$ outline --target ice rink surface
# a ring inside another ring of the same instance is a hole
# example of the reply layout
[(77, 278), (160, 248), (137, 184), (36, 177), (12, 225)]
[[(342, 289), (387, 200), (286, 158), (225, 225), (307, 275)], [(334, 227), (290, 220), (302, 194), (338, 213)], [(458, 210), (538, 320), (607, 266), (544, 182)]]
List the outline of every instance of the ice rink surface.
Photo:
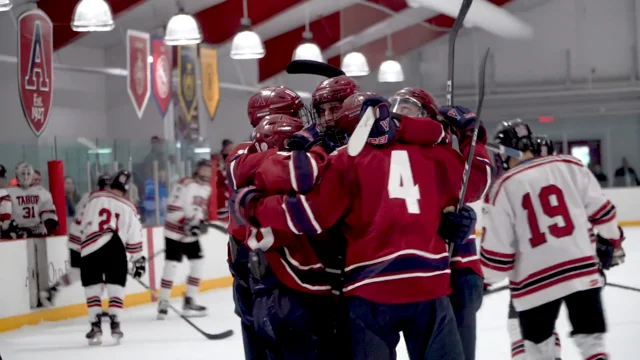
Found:
[[(142, 359), (167, 360), (244, 359), (238, 318), (233, 313), (233, 303), (230, 288), (201, 294), (199, 301), (210, 308), (209, 316), (193, 320), (207, 332), (220, 332), (231, 328), (237, 333), (226, 340), (208, 341), (173, 313), (163, 322), (155, 320), (155, 304), (126, 309), (122, 321), (122, 329), (125, 335), (121, 345), (115, 346), (109, 336), (108, 324), (103, 324), (103, 346), (89, 348), (84, 337), (89, 328), (86, 317), (60, 322), (46, 323), (0, 334), (0, 355), (3, 360), (138, 360)], [(607, 344), (612, 359), (638, 359), (636, 344), (640, 330), (640, 291), (632, 291), (607, 286), (603, 292), (608, 325)], [(483, 305), (479, 313), (478, 323), (477, 360), (510, 360), (510, 347), (506, 325), (509, 292), (503, 291), (485, 296)], [(607, 273), (610, 283), (640, 288), (640, 228), (626, 229), (625, 249), (627, 253), (626, 264)], [(562, 338), (563, 360), (576, 360), (581, 359), (576, 348), (569, 337), (570, 326), (563, 308), (557, 328)], [(398, 359), (408, 359), (402, 343), (398, 347)], [(177, 299), (173, 301), (175, 307), (181, 308), (181, 300)]]

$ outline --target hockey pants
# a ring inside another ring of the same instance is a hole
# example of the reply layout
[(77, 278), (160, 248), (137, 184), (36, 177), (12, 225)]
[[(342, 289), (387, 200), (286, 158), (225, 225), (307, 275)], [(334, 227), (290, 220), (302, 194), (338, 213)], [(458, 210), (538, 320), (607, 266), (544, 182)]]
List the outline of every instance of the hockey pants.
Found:
[(235, 313), (240, 317), (245, 357), (246, 360), (264, 360), (268, 359), (265, 343), (256, 331), (254, 324), (253, 311), (253, 296), (249, 284), (248, 251), (247, 247), (241, 244), (237, 240), (230, 236), (229, 242), (231, 255), (231, 261), (228, 265), (233, 278), (233, 298), (235, 306)]
[(455, 315), (457, 326), (466, 360), (475, 360), (476, 338), (476, 314), (482, 305), (483, 295), (483, 278), (471, 269), (462, 269), (458, 270), (452, 270), (451, 277), (451, 282), (453, 290), (449, 297)]
[(253, 311), (255, 326), (258, 332), (268, 343), (269, 360), (309, 360), (336, 359), (332, 356), (338, 351), (333, 347), (334, 339), (334, 317), (336, 309), (336, 301), (334, 296), (316, 295), (295, 291), (281, 284), (268, 266), (263, 268), (261, 273), (251, 272), (251, 287), (253, 294)]
[(422, 302), (402, 304), (383, 304), (375, 303), (359, 297), (347, 297), (346, 301), (349, 312), (349, 328), (351, 355), (350, 359), (359, 360), (396, 360), (396, 348), (400, 339), (400, 333), (403, 333), (410, 360), (464, 360), (464, 353), (458, 332), (454, 315), (449, 298), (445, 296)]

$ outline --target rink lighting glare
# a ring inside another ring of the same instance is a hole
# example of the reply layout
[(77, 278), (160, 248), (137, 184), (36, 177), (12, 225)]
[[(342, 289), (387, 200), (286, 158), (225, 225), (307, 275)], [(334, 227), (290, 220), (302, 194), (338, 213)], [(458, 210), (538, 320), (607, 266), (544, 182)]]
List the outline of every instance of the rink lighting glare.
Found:
[[(76, 6), (73, 13), (71, 26), (74, 31), (79, 32), (98, 32), (111, 31), (115, 26), (111, 9), (105, 0), (81, 0)], [(0, 7), (2, 6), (1, 2), (7, 0), (0, 0)]]
[(398, 61), (392, 60), (387, 60), (382, 62), (379, 68), (378, 75), (378, 82), (400, 82), (404, 81), (404, 75), (403, 70), (401, 65)]
[(12, 4), (11, 0), (0, 0), (0, 12), (9, 10), (12, 8)]
[(370, 69), (366, 57), (362, 53), (358, 52), (351, 52), (343, 57), (341, 68), (347, 76), (364, 76), (370, 74)]
[(318, 46), (313, 41), (309, 41), (305, 40), (297, 47), (293, 53), (293, 60), (311, 60), (315, 61), (324, 62), (324, 58), (322, 56), (322, 52)]
[(230, 57), (233, 59), (259, 59), (265, 57), (265, 50), (263, 42), (257, 33), (248, 29), (246, 29), (239, 32), (234, 36), (231, 47)]
[(112, 149), (108, 148), (104, 148), (102, 149), (92, 150), (88, 150), (88, 153), (91, 154), (108, 154), (112, 153)]
[(199, 154), (207, 153), (211, 153), (211, 149), (209, 148), (194, 148), (194, 153)]
[(201, 43), (203, 39), (200, 27), (196, 19), (192, 15), (181, 13), (173, 16), (169, 21), (166, 28), (164, 39), (165, 44), (172, 46), (187, 45), (193, 45)]

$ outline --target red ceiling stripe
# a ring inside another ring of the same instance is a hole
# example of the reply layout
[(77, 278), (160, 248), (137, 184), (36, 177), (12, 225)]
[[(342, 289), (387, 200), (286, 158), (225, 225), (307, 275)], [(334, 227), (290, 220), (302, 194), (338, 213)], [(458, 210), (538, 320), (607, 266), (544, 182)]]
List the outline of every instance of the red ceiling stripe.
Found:
[[(229, 40), (233, 37), (240, 27), (240, 21), (243, 15), (242, 0), (228, 0), (198, 12), (195, 16), (201, 26), (203, 32), (204, 42), (214, 44), (219, 44)], [(248, 0), (248, 15), (252, 22), (252, 25), (256, 25), (287, 9), (292, 6), (302, 2), (302, 0)]]
[[(40, 0), (37, 6), (48, 15), (54, 24), (54, 49), (57, 50), (67, 45), (85, 33), (76, 32), (72, 30), (70, 25), (73, 11), (80, 0)], [(146, 0), (109, 0), (114, 17), (133, 7), (144, 2)]]

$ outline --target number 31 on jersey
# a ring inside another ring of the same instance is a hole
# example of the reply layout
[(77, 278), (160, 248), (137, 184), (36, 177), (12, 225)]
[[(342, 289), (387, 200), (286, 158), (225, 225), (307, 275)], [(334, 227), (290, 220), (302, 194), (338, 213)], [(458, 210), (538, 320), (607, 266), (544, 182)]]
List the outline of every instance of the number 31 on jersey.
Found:
[(391, 154), (388, 185), (388, 194), (390, 198), (395, 198), (404, 199), (405, 201), (408, 213), (413, 214), (420, 214), (420, 209), (418, 201), (421, 197), (420, 196), (419, 186), (415, 184), (407, 151), (403, 150), (394, 150)]

